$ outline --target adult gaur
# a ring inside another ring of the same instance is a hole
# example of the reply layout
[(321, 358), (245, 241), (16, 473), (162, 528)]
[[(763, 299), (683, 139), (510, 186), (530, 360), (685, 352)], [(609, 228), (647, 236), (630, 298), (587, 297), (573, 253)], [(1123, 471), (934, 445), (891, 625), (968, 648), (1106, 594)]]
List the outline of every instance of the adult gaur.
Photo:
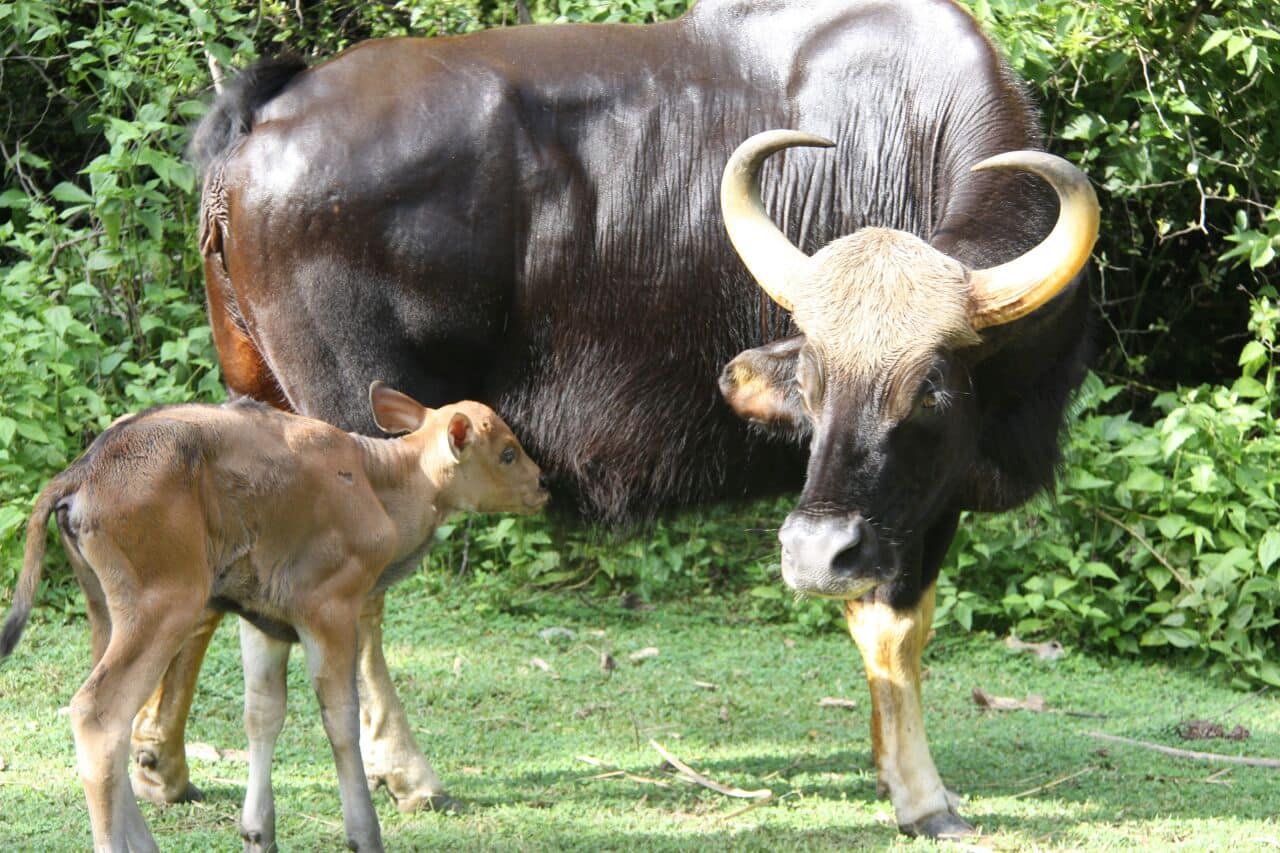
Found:
[[(369, 41), (309, 70), (296, 61), (266, 61), (240, 76), (218, 99), (193, 141), (204, 179), (201, 237), (212, 326), (229, 390), (372, 433), (363, 390), (379, 376), (428, 404), (469, 396), (492, 404), (551, 476), (556, 492), (592, 520), (625, 521), (661, 508), (800, 482), (805, 442), (811, 446), (803, 497), (782, 529), (784, 578), (797, 589), (842, 598), (872, 686), (874, 756), (903, 832), (941, 837), (966, 832), (932, 763), (923, 729), (918, 680), (938, 569), (962, 509), (1006, 510), (1051, 483), (1067, 399), (1084, 372), (1087, 300), (1080, 274), (1096, 231), (1096, 204), (1082, 174), (1042, 153), (1035, 109), (973, 20), (952, 2), (704, 0), (678, 21), (653, 25), (523, 27), (445, 39)], [(381, 600), (365, 613), (361, 665), (364, 758), (372, 782), (384, 781), (404, 809), (441, 801), (441, 783), (412, 741), (380, 653)], [(164, 801), (189, 793), (181, 730), (212, 621), (188, 643), (134, 728), (138, 791)], [(830, 138), (833, 150), (773, 150), (820, 140), (787, 134), (752, 138), (726, 173), (722, 218), (718, 187), (731, 153), (754, 133), (789, 127)], [(726, 221), (747, 267), (725, 238)]]

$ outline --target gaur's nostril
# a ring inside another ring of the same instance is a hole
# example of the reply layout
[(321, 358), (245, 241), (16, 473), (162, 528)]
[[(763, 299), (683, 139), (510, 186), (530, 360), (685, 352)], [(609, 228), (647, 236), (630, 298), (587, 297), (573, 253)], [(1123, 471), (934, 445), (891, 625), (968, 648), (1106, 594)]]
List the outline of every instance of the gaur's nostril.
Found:
[(550, 484), (548, 475), (545, 473), (541, 473), (538, 478), (538, 484), (540, 488), (544, 489), (548, 489)]
[(154, 752), (148, 749), (144, 749), (139, 751), (135, 757), (135, 761), (143, 768), (153, 769), (158, 765), (157, 757)]
[(835, 555), (832, 560), (831, 565), (832, 572), (838, 576), (852, 576), (856, 574), (859, 565), (862, 548), (860, 537), (855, 537), (854, 541)]

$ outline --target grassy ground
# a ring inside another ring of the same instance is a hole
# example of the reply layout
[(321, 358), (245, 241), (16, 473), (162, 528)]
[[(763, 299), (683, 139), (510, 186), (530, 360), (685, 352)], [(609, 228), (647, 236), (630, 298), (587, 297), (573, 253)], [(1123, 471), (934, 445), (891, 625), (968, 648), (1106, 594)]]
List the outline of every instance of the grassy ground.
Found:
[[(398, 587), (389, 598), (388, 655), (421, 742), (453, 793), (469, 805), (463, 815), (400, 815), (383, 793), (375, 798), (389, 849), (825, 849), (923, 845), (898, 837), (888, 804), (876, 800), (868, 746), (868, 703), (855, 648), (842, 633), (800, 637), (786, 627), (737, 619), (732, 601), (711, 598), (639, 612), (549, 596), (528, 616), (478, 616), (460, 593), (431, 598), (421, 575)], [(1192, 749), (1280, 757), (1280, 697), (1235, 694), (1191, 672), (1070, 654), (1054, 663), (1014, 654), (989, 637), (942, 635), (927, 655), (927, 717), (935, 759), (948, 785), (968, 798), (963, 812), (984, 831), (983, 845), (1000, 849), (1174, 848), (1195, 850), (1280, 848), (1280, 771), (1185, 762), (1087, 737), (1096, 729)], [(68, 720), (59, 713), (87, 672), (87, 627), (37, 619), (0, 676), (0, 848), (83, 849), (89, 845), (88, 821), (76, 774)], [(330, 755), (297, 653), (291, 671), (291, 714), (280, 743), (275, 774), (280, 843), (285, 850), (341, 849), (340, 812)], [(193, 780), (207, 791), (204, 803), (143, 809), (163, 850), (238, 849), (236, 819), (247, 769), (234, 753), (218, 757), (203, 746), (193, 761)], [(214, 640), (197, 698), (188, 740), (226, 750), (243, 749), (236, 633), (228, 620)], [(736, 817), (726, 817), (745, 804), (671, 777), (648, 742), (652, 738), (714, 780), (744, 788), (770, 787), (776, 801)], [(1002, 697), (1041, 693), (1051, 708), (1106, 715), (1103, 720), (1056, 713), (980, 712), (969, 697), (975, 685)], [(1172, 726), (1191, 716), (1249, 728), (1253, 737), (1243, 742), (1181, 742)], [(572, 629), (576, 639), (557, 646), (538, 636), (551, 625)], [(656, 782), (605, 773), (578, 757), (588, 757)], [(819, 707), (827, 696), (853, 699), (855, 708)], [(628, 655), (651, 645), (660, 653), (637, 664)], [(599, 667), (601, 651), (618, 660), (611, 676)], [(552, 668), (556, 677), (531, 662), (536, 656)]]

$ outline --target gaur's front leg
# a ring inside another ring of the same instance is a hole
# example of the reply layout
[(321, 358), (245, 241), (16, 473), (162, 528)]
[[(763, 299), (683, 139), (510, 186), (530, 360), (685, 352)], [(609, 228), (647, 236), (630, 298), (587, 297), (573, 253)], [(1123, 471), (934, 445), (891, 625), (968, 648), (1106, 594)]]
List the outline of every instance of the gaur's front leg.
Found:
[(160, 805), (202, 799), (203, 793), (190, 782), (185, 750), (185, 729), (198, 675), (211, 638), (223, 615), (220, 611), (206, 610), (168, 666), (158, 686), (134, 719), (131, 736), (133, 763), (132, 790), (137, 797)]
[(405, 812), (421, 809), (448, 810), (458, 805), (445, 791), (443, 784), (413, 738), (405, 712), (395, 692), (382, 650), (382, 630), (384, 594), (378, 593), (366, 599), (360, 615), (359, 632), (359, 648), (360, 744), (369, 786), (372, 790), (384, 783), (400, 811)]
[(862, 655), (871, 694), (872, 706), (872, 746), (881, 788), (888, 791), (899, 827), (906, 835), (945, 839), (974, 834), (973, 828), (955, 812), (930, 755), (924, 727), (920, 681), (922, 655), (932, 623), (936, 585), (929, 586), (917, 607), (901, 612), (878, 600), (858, 600), (845, 603), (850, 632)]

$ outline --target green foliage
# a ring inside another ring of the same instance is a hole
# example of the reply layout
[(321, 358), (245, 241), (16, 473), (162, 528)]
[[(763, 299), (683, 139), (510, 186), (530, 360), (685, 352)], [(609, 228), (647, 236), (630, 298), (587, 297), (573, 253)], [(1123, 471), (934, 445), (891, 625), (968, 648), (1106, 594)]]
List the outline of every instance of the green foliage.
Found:
[(658, 520), (642, 530), (614, 534), (560, 523), (555, 518), (503, 519), (491, 524), (480, 521), (443, 525), (426, 565), (432, 586), (440, 592), (465, 577), (465, 592), (479, 612), (535, 610), (552, 595), (583, 593), (597, 599), (618, 595), (630, 606), (643, 606), (653, 600), (680, 600), (711, 592), (735, 598), (743, 615), (770, 621), (792, 621), (808, 631), (831, 626), (841, 612), (828, 602), (794, 602), (779, 576), (777, 526), (794, 502), (794, 496), (759, 500), (749, 504), (702, 507)]
[(1106, 414), (1104, 404), (1121, 390), (1092, 377), (1081, 396), (1082, 411), (1068, 444), (1068, 466), (1056, 498), (1001, 516), (968, 519), (952, 549), (952, 567), (941, 583), (938, 622), (1057, 638), (1069, 643), (1133, 654), (1145, 649), (1163, 650), (1242, 685), (1259, 681), (1280, 686), (1280, 663), (1274, 653), (1280, 642), (1280, 404), (1276, 394), (1277, 367), (1276, 330), (1280, 315), (1272, 288), (1255, 302), (1251, 327), (1256, 337), (1240, 352), (1241, 376), (1230, 386), (1203, 386), (1157, 396), (1153, 405), (1163, 416), (1148, 426), (1125, 414)]
[(979, 21), (1000, 42), (1014, 69), (1031, 83), (1044, 112), (1052, 147), (1079, 163), (1101, 189), (1104, 227), (1095, 253), (1100, 262), (1099, 301), (1114, 344), (1101, 363), (1106, 370), (1146, 374), (1147, 381), (1162, 385), (1216, 381), (1233, 368), (1219, 341), (1239, 333), (1249, 300), (1265, 281), (1256, 271), (1270, 264), (1280, 243), (1280, 226), (1275, 207), (1280, 195), (1280, 129), (1272, 106), (1280, 99), (1280, 27), (1270, 0), (1180, 0), (1158, 3), (1117, 0), (1084, 3), (1068, 0), (965, 0)]
[(681, 14), (691, 5), (689, 0), (546, 0), (529, 4), (536, 21), (548, 19), (561, 22), (620, 23), (626, 22), (637, 23), (653, 22), (671, 19)]
[(205, 84), (208, 72), (196, 51), (174, 48), (191, 40), (191, 21), (181, 8), (134, 3), (104, 8), (97, 4), (34, 2), (0, 4), (9, 43), (3, 67), (8, 124), (4, 149), (6, 186), (0, 200), (6, 219), (0, 227), (0, 399), (0, 542), (4, 542), (2, 580), (11, 580), (17, 564), (17, 533), (33, 497), (50, 474), (76, 457), (88, 439), (118, 416), (159, 402), (217, 398), (221, 393), (209, 329), (205, 324), (196, 254), (188, 248), (196, 225), (193, 205), (194, 171), (181, 158), (189, 123), (203, 108), (187, 94)]
[[(1270, 4), (1259, 0), (1151, 3), (1134, 0), (966, 0), (1036, 92), (1053, 145), (1084, 166), (1104, 192), (1099, 301), (1116, 343), (1102, 365), (1138, 381), (1087, 388), (1059, 494), (1016, 513), (966, 520), (939, 594), (938, 623), (1052, 636), (1101, 649), (1173, 653), (1242, 682), (1275, 682), (1280, 551), (1277, 497), (1276, 296), (1261, 285), (1280, 245), (1280, 134), (1272, 106), (1280, 99), (1279, 38)], [(115, 416), (159, 402), (219, 399), (222, 393), (203, 309), (193, 173), (181, 154), (210, 87), (210, 60), (228, 70), (282, 48), (320, 58), (370, 36), (456, 34), (515, 21), (515, 3), (495, 0), (314, 1), (178, 0), (167, 3), (16, 0), (0, 3), (0, 159), (0, 588), (11, 588), (18, 561), (21, 525), (37, 490)], [(454, 586), (480, 612), (549, 606), (557, 597), (623, 595), (631, 605), (711, 591), (732, 599), (735, 612), (818, 631), (839, 623), (838, 605), (793, 599), (778, 577), (775, 529), (792, 503), (785, 498), (682, 513), (626, 538), (564, 528), (544, 519), (481, 521), (446, 529), (430, 563), (430, 586)], [(674, 17), (690, 5), (684, 0), (535, 0), (529, 4), (537, 21), (652, 21)], [(1209, 383), (1157, 396), (1134, 388)], [(55, 583), (57, 605), (81, 606)], [(1234, 365), (1235, 342), (1248, 338)]]

